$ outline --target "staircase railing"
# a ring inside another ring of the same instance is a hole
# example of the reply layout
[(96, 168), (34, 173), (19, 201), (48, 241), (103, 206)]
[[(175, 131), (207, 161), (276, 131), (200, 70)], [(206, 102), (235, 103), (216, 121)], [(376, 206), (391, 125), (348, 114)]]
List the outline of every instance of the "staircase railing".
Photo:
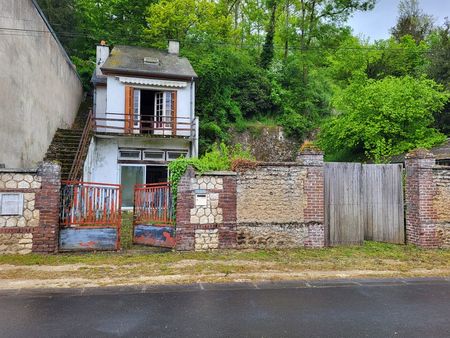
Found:
[(92, 114), (92, 110), (89, 110), (89, 113), (83, 131), (81, 138), (79, 142), (78, 147), (68, 178), (70, 180), (77, 180), (81, 178), (81, 172), (84, 162), (84, 158), (86, 155), (90, 140), (94, 124), (93, 116)]

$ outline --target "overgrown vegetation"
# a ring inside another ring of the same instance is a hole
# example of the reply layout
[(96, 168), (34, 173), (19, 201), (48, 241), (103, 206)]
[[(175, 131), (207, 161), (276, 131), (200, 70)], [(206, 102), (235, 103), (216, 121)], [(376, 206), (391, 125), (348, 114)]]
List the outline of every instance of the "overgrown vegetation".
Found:
[[(283, 126), (288, 135), (301, 141), (317, 135), (329, 158), (336, 160), (362, 160), (383, 161), (394, 155), (421, 145), (428, 147), (438, 143), (450, 132), (450, 104), (448, 99), (450, 87), (450, 58), (449, 21), (437, 28), (430, 17), (419, 8), (417, 0), (400, 0), (398, 21), (391, 31), (392, 38), (371, 43), (354, 36), (345, 22), (355, 11), (369, 11), (376, 5), (376, 0), (214, 0), (39, 0), (55, 30), (72, 57), (88, 87), (88, 82), (95, 65), (95, 44), (104, 39), (109, 45), (126, 44), (165, 48), (168, 39), (177, 39), (181, 41), (183, 55), (189, 58), (199, 76), (197, 86), (196, 113), (200, 118), (200, 147), (203, 154), (214, 142), (229, 142), (229, 129), (241, 130), (250, 126), (246, 121), (269, 120)], [(375, 90), (381, 90), (382, 95), (374, 95)], [(401, 133), (395, 135), (390, 128)], [(411, 93), (415, 88), (419, 89), (417, 93)]]
[(227, 146), (224, 142), (212, 144), (212, 148), (199, 158), (189, 158), (181, 157), (169, 163), (169, 169), (171, 186), (175, 207), (176, 205), (176, 199), (178, 188), (178, 184), (181, 178), (184, 174), (189, 166), (191, 166), (200, 174), (210, 171), (218, 171), (231, 170), (233, 161), (239, 159), (254, 160), (253, 156), (251, 155), (249, 151), (243, 150), (239, 144), (235, 146)]

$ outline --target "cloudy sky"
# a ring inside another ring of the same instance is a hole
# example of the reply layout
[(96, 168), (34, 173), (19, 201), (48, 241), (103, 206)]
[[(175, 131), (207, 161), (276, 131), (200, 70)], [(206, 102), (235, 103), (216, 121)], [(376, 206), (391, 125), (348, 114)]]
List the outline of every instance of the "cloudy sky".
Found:
[[(353, 27), (354, 33), (358, 35), (360, 34), (372, 41), (378, 39), (384, 39), (389, 37), (389, 29), (395, 25), (398, 14), (398, 5), (401, 0), (378, 0), (374, 10), (367, 12), (357, 12), (349, 21), (349, 25)], [(420, 6), (425, 13), (431, 15), (435, 18), (438, 25), (442, 24), (446, 16), (450, 18), (450, 0), (419, 0)]]

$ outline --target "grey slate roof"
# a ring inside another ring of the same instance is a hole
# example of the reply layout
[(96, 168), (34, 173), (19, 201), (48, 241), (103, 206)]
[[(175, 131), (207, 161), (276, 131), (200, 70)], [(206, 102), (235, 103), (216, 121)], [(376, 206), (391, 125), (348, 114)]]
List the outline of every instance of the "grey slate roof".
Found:
[[(187, 58), (182, 57), (157, 49), (132, 46), (124, 46), (120, 45), (113, 48), (108, 58), (101, 68), (103, 73), (121, 74), (147, 76), (151, 76), (163, 78), (175, 78), (189, 79), (198, 77)], [(159, 60), (159, 64), (144, 64), (144, 58), (155, 58)]]

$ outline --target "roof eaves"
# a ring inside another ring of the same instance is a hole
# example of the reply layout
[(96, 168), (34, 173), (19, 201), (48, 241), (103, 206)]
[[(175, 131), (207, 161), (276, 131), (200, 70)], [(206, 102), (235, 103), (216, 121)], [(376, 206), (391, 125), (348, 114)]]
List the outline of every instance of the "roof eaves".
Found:
[(197, 79), (198, 77), (196, 74), (192, 75), (183, 75), (171, 73), (166, 73), (156, 72), (137, 70), (133, 70), (121, 68), (108, 68), (102, 67), (101, 69), (104, 75), (109, 74), (107, 75), (112, 75), (116, 74), (121, 75), (121, 74), (126, 75), (150, 76), (152, 77), (161, 78), (177, 79), (188, 80)]

